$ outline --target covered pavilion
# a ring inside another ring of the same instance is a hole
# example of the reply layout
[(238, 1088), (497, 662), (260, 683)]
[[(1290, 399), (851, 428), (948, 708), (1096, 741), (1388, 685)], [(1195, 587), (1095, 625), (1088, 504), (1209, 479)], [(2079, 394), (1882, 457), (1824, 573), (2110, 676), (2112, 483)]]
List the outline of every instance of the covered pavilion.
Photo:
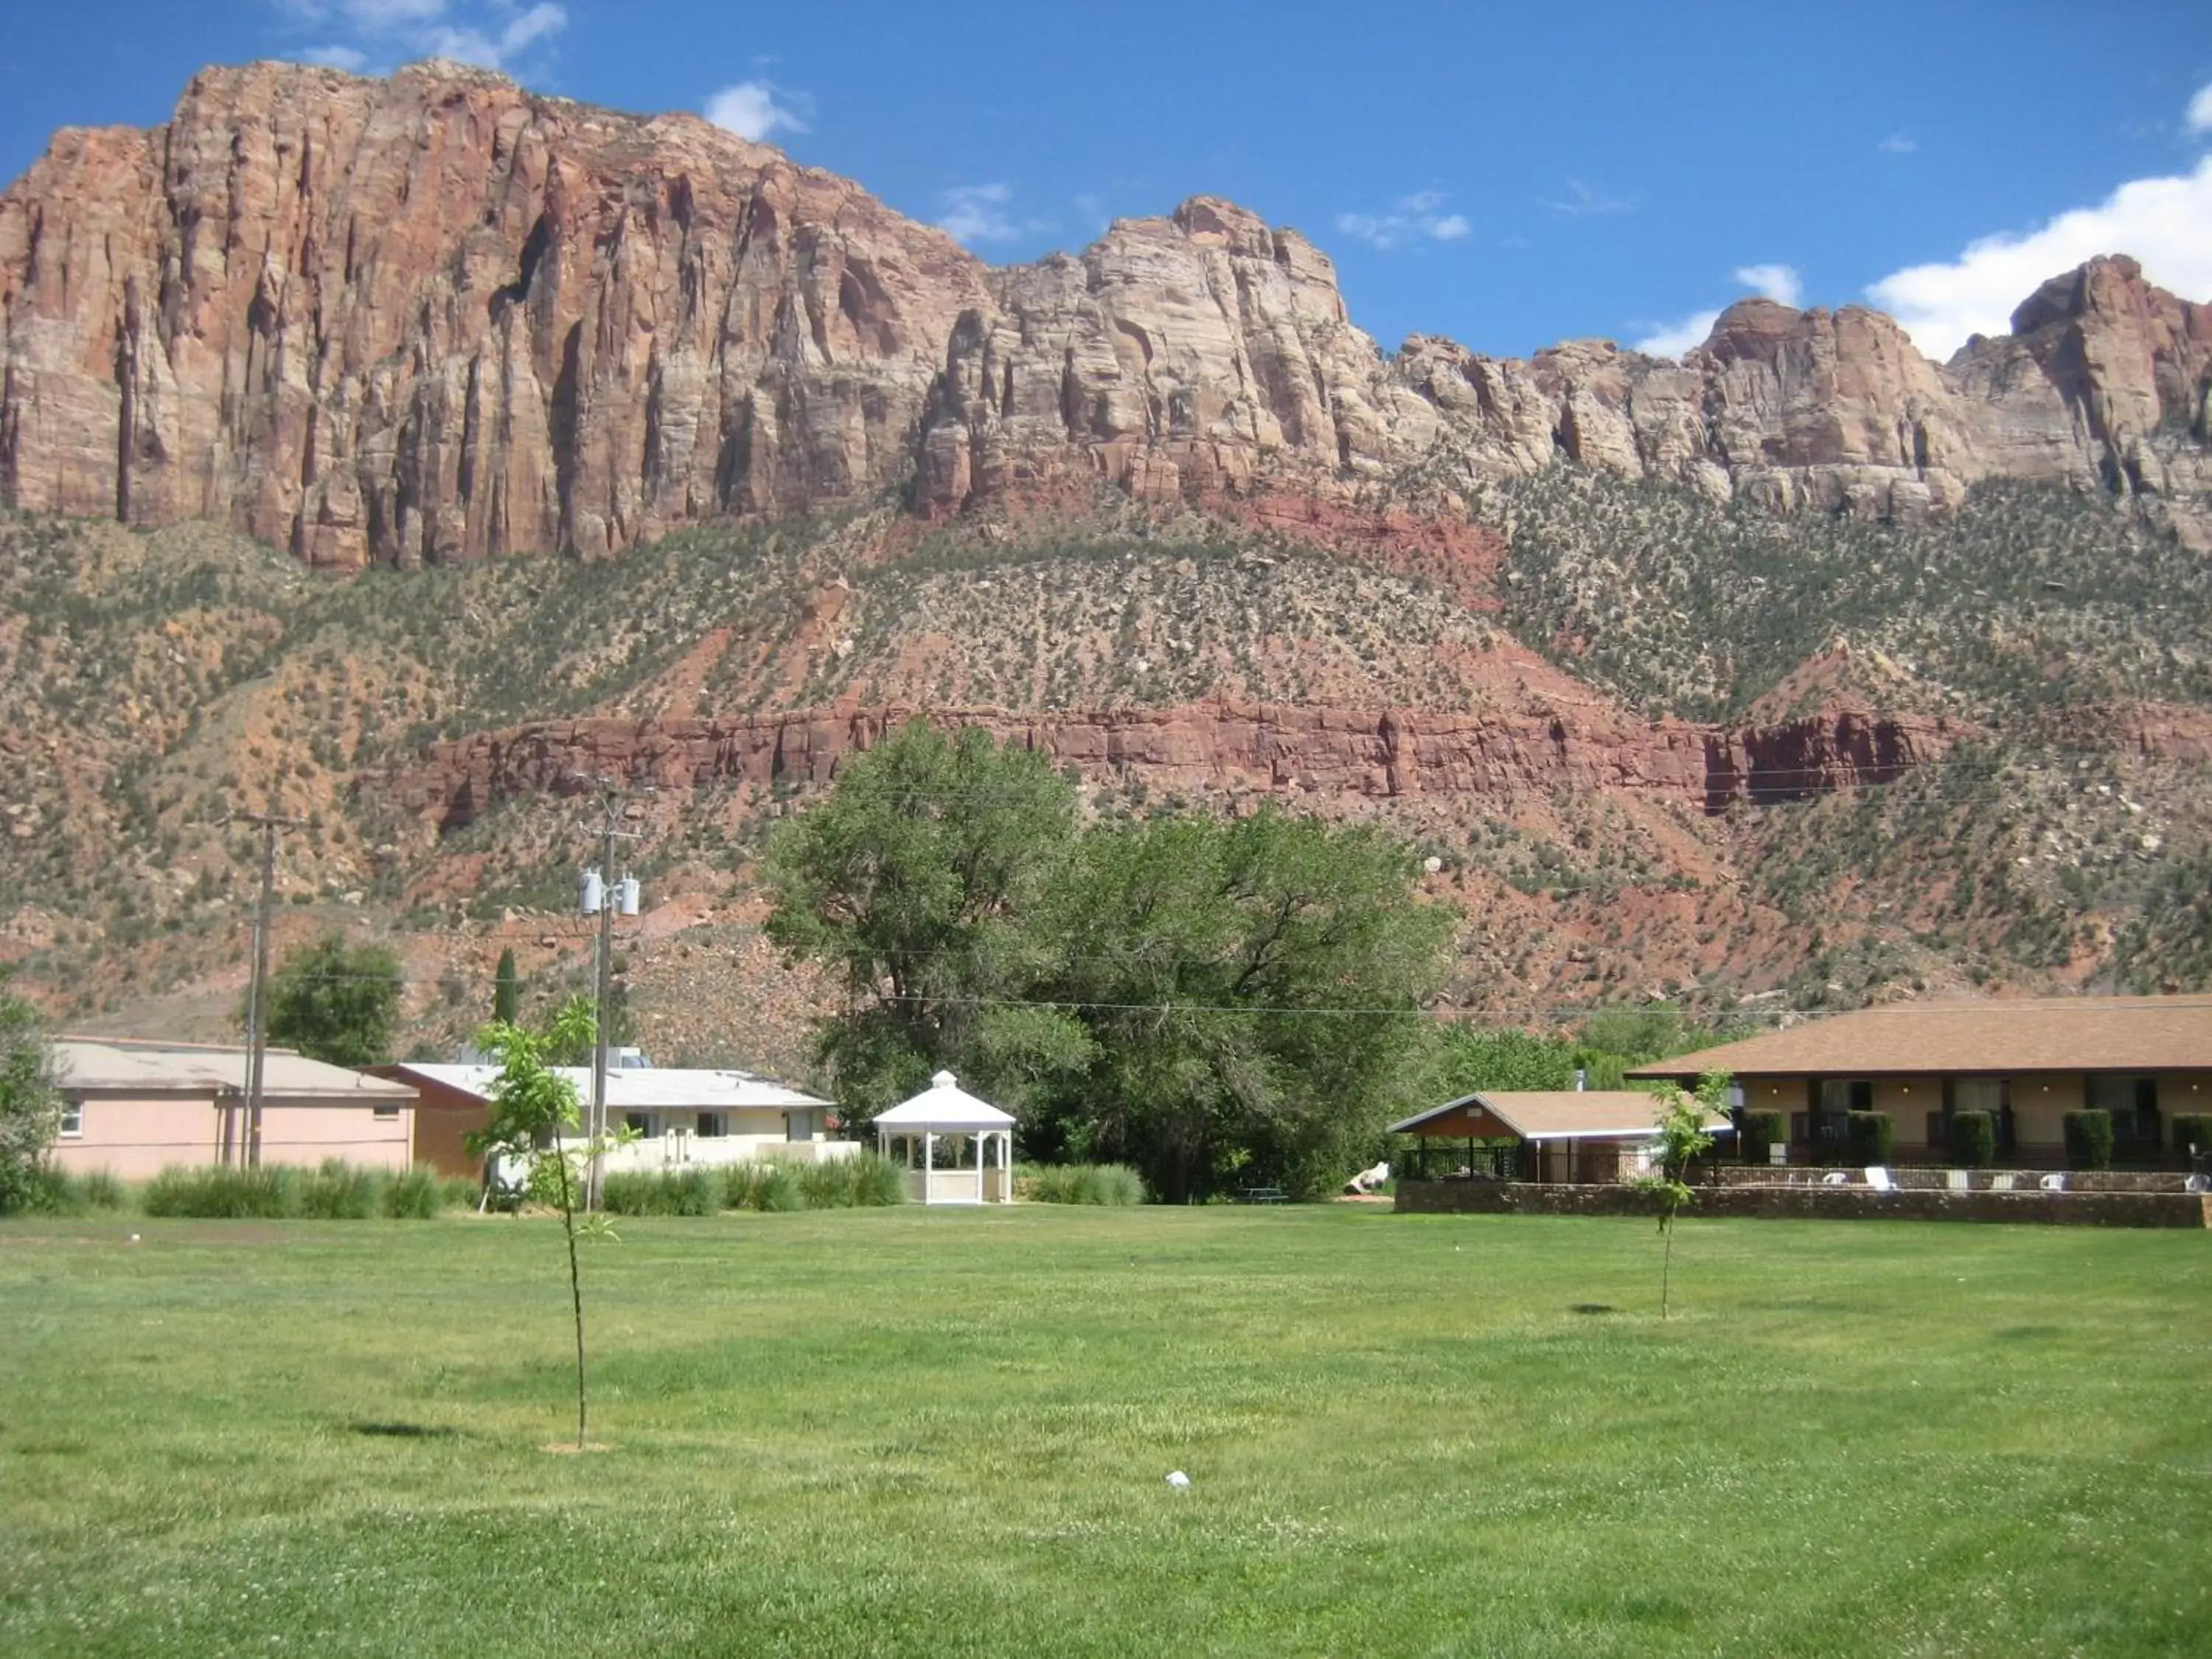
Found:
[[(933, 1076), (930, 1089), (878, 1115), (874, 1121), (881, 1151), (907, 1168), (910, 1198), (926, 1205), (1004, 1203), (1012, 1200), (1012, 1142), (1015, 1117), (958, 1088), (954, 1073), (943, 1070)], [(940, 1145), (947, 1157), (939, 1163)]]
[[(1389, 1125), (1390, 1132), (1418, 1138), (1411, 1168), (1400, 1172), (1416, 1179), (1484, 1176), (1534, 1182), (1606, 1182), (1646, 1172), (1650, 1150), (1658, 1138), (1659, 1097), (1643, 1091), (1477, 1091)], [(1708, 1115), (1707, 1128), (1718, 1134), (1732, 1132), (1727, 1119)]]

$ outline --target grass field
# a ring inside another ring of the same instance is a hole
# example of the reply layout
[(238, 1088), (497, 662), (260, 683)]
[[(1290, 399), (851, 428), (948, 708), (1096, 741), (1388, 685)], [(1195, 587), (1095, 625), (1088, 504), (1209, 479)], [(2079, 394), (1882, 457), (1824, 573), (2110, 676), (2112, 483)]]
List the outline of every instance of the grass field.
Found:
[(0, 1653), (33, 1655), (1690, 1654), (2205, 1654), (2212, 1646), (2212, 1245), (2200, 1234), (1950, 1225), (1684, 1221), (1675, 1254), (1675, 1318), (1656, 1318), (1659, 1243), (1647, 1224), (1615, 1220), (1398, 1217), (1372, 1207), (1104, 1211), (1030, 1206), (991, 1212), (904, 1210), (633, 1221), (585, 1261), (596, 1328), (595, 1455), (548, 1455), (570, 1424), (564, 1276), (556, 1229), (534, 1218), (389, 1223), (15, 1222), (0, 1228)]

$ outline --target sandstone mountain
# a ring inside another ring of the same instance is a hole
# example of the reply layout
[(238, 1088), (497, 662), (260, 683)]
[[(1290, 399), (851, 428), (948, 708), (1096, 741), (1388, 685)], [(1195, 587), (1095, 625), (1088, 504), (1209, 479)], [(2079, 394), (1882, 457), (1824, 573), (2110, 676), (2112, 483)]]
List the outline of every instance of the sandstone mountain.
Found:
[(1431, 894), (1465, 913), (1451, 1001), (1480, 1017), (1535, 1020), (1624, 997), (1810, 1007), (1948, 988), (2201, 984), (2212, 974), (2212, 310), (2160, 292), (2117, 255), (2045, 284), (2000, 337), (1931, 364), (1880, 313), (1739, 304), (1679, 363), (1582, 340), (1510, 362), (1420, 337), (1386, 356), (1350, 320), (1323, 252), (1216, 199), (1115, 225), (1083, 253), (995, 270), (841, 180), (682, 115), (643, 119), (527, 94), (498, 75), (434, 63), (379, 81), (276, 64), (202, 73), (165, 129), (64, 132), (0, 204), (0, 823), (15, 880), (0, 890), (0, 961), (70, 1017), (216, 1036), (236, 1002), (246, 891), (230, 811), (278, 808), (307, 825), (285, 845), (282, 938), (337, 925), (401, 945), (418, 1042), (466, 1031), (498, 951), (513, 945), (541, 994), (574, 980), (589, 947), (567, 908), (578, 773), (659, 787), (639, 822), (651, 912), (625, 945), (623, 981), (661, 1056), (799, 1066), (818, 988), (778, 968), (757, 933), (762, 834), (893, 721), (922, 712), (1044, 750), (1081, 776), (1087, 812), (1247, 809), (1256, 797), (1386, 823), (1424, 851)]
[(682, 114), (642, 119), (529, 94), (499, 75), (432, 62), (380, 81), (276, 63), (203, 71), (163, 129), (67, 131), (0, 202), (0, 495), (21, 509), (106, 514), (142, 526), (210, 517), (320, 565), (425, 562), (543, 548), (600, 556), (714, 518), (854, 503), (897, 484), (925, 514), (957, 510), (1004, 491), (1103, 477), (1150, 501), (1302, 495), (1359, 500), (1407, 484), (1522, 476), (1564, 459), (1771, 504), (1910, 516), (1990, 476), (2096, 484), (2173, 499), (2197, 529), (2212, 480), (2212, 312), (2151, 287), (2126, 258), (2099, 259), (2030, 295), (2004, 338), (1976, 341), (1938, 367), (1880, 313), (1739, 303), (1680, 364), (1581, 340), (1514, 362), (1419, 337), (1387, 356), (1350, 320), (1325, 253), (1230, 203), (1194, 198), (1167, 218), (1119, 222), (1085, 252), (996, 270), (840, 179)]

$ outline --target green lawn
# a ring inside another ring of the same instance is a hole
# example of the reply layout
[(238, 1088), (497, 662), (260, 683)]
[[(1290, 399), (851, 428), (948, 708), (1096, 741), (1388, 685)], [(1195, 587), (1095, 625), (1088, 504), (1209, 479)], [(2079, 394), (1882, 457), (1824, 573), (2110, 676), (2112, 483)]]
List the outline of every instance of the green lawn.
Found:
[(11, 1222), (0, 1235), (0, 1651), (9, 1655), (1285, 1654), (2205, 1654), (2212, 1642), (2212, 1242), (2197, 1234), (1988, 1226), (1685, 1221), (1676, 1247), (1674, 1320), (1657, 1321), (1658, 1239), (1628, 1220), (1397, 1217), (1371, 1207), (1099, 1211), (1029, 1206), (995, 1213), (899, 1210), (632, 1222), (585, 1258), (596, 1330), (595, 1456), (547, 1455), (569, 1425), (565, 1273), (551, 1223), (458, 1218), (433, 1223)]

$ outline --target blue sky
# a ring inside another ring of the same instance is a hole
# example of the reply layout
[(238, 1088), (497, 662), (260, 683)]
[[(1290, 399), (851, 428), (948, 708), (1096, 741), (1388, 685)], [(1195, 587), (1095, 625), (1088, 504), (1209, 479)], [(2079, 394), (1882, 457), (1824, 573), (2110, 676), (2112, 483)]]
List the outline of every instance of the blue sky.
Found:
[(1317, 3), (1061, 3), (549, 0), (216, 0), (196, 5), (23, 0), (0, 35), (0, 177), (19, 174), (59, 124), (159, 123), (200, 64), (307, 57), (372, 71), (437, 51), (498, 64), (532, 88), (629, 110), (701, 110), (860, 182), (904, 213), (946, 225), (994, 263), (1084, 245), (1111, 216), (1163, 213), (1191, 193), (1221, 194), (1303, 230), (1336, 257), (1353, 317), (1389, 349), (1410, 331), (1442, 333), (1501, 356), (1586, 334), (1681, 349), (1710, 311), (1753, 289), (1813, 306), (1885, 300), (1940, 356), (1971, 326), (1995, 326), (2037, 281), (2099, 250), (2137, 252), (2153, 276), (2195, 300), (2212, 300), (2212, 3), (2130, 3), (1708, 5)]

